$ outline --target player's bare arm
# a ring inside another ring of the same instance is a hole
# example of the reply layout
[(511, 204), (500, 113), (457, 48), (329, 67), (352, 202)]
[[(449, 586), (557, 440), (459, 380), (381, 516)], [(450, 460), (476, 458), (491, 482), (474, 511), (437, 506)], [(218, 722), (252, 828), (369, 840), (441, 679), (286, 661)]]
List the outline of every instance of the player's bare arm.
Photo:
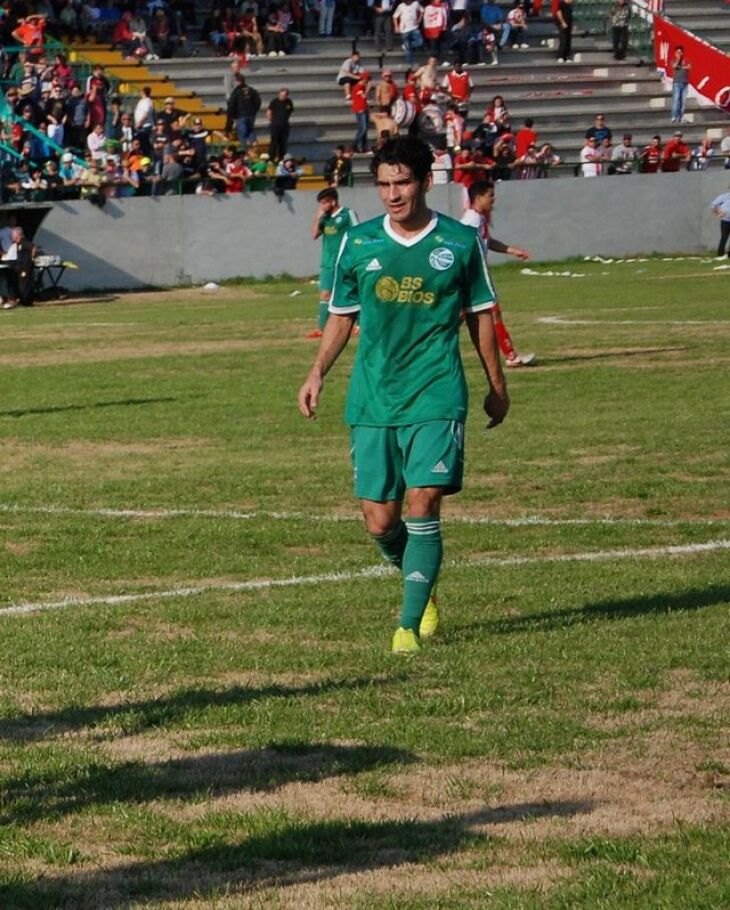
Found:
[(489, 237), (487, 241), (487, 246), (490, 251), (513, 256), (523, 261), (527, 260), (531, 257), (531, 253), (526, 249), (513, 245), (505, 243), (493, 237)]
[(495, 426), (504, 420), (509, 410), (510, 404), (505, 377), (502, 369), (491, 310), (487, 310), (476, 313), (467, 313), (466, 321), (472, 342), (482, 365), (489, 385), (489, 390), (484, 401), (484, 411), (490, 419), (490, 426)]
[(347, 343), (355, 323), (356, 314), (339, 315), (331, 312), (324, 328), (318, 351), (311, 369), (298, 394), (298, 406), (301, 413), (309, 419), (315, 419), (320, 396), (326, 375), (334, 364)]

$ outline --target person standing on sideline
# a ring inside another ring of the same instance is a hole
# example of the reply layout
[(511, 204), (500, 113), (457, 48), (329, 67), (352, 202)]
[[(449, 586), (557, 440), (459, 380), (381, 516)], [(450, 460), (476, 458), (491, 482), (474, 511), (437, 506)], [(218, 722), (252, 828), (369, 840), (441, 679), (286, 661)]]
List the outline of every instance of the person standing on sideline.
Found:
[(558, 62), (566, 63), (570, 62), (572, 53), (573, 9), (573, 0), (559, 0), (555, 6), (554, 20), (558, 28), (559, 34)]
[(726, 191), (715, 198), (711, 204), (712, 213), (720, 220), (720, 240), (717, 252), (717, 257), (722, 257), (726, 256), (730, 258), (730, 224), (730, 191)]
[(347, 397), (345, 420), (351, 427), (356, 496), (360, 499), (366, 527), (384, 557), (402, 573), (402, 613), (390, 647), (395, 654), (419, 652), (422, 640), (437, 631), (439, 615), (432, 597), (442, 559), (440, 516), (442, 498), (462, 488), (464, 427), (467, 410), (467, 387), (458, 343), (461, 311), (488, 382), (484, 406), (492, 427), (504, 421), (510, 405), (497, 347), (492, 314), (495, 298), (482, 242), (474, 230), (428, 207), (427, 194), (432, 184), (432, 151), (426, 143), (410, 135), (387, 141), (374, 156), (370, 166), (386, 213), (348, 231), (338, 257), (328, 319), (313, 366), (298, 393), (299, 411), (310, 420), (316, 417), (324, 380), (347, 343), (359, 314), (361, 333)]
[(613, 55), (615, 60), (619, 61), (625, 59), (628, 47), (629, 39), (629, 24), (632, 14), (631, 7), (627, 0), (615, 0), (613, 8), (611, 12), (612, 38)]
[(269, 154), (272, 161), (276, 163), (282, 159), (287, 151), (289, 132), (289, 120), (294, 110), (294, 106), (289, 96), (288, 88), (282, 87), (275, 98), (269, 103), (266, 114), (269, 123), (270, 141)]
[(691, 63), (687, 62), (684, 55), (684, 50), (682, 46), (676, 46), (671, 63), (673, 72), (672, 81), (672, 97), (671, 120), (674, 124), (683, 122), (686, 100), (686, 95), (689, 83), (689, 73), (691, 69)]
[[(513, 256), (521, 261), (527, 261), (530, 257), (529, 251), (517, 246), (506, 244), (491, 236), (490, 229), (491, 216), (495, 202), (495, 188), (492, 179), (477, 181), (470, 187), (468, 193), (469, 207), (461, 218), (462, 223), (475, 228), (489, 250), (505, 255)], [(535, 353), (519, 355), (515, 350), (511, 336), (503, 320), (499, 303), (495, 302), (493, 314), (498, 345), (508, 367), (518, 367), (527, 366), (535, 363)]]
[(319, 278), (319, 297), (318, 328), (304, 336), (310, 339), (321, 338), (328, 316), (328, 309), (334, 283), (335, 265), (343, 237), (348, 230), (359, 223), (355, 212), (340, 205), (338, 191), (332, 186), (318, 192), (316, 199), (319, 205), (312, 226), (311, 233), (313, 241), (322, 238), (322, 248)]

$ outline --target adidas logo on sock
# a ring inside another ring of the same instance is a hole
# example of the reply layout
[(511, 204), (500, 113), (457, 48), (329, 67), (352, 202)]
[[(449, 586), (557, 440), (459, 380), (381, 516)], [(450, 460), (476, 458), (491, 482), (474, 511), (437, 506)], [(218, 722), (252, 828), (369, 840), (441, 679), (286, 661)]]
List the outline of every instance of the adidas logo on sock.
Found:
[(432, 469), (431, 473), (443, 474), (448, 473), (448, 469), (443, 461), (439, 461)]
[(371, 271), (382, 270), (382, 267), (377, 258), (373, 258), (366, 267), (365, 271)]
[(424, 583), (428, 583), (429, 580), (419, 571), (417, 570), (406, 576), (406, 581), (412, 581)]

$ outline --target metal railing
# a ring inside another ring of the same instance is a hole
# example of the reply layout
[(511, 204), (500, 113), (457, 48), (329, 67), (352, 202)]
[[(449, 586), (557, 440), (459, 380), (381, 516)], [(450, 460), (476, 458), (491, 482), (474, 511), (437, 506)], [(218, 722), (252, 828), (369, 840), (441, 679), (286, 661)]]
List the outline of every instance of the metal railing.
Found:
[[(643, 60), (653, 60), (653, 13), (663, 9), (663, 0), (629, 0), (632, 14), (629, 24), (629, 48)], [(575, 5), (575, 30), (589, 35), (610, 37), (611, 33), (611, 13), (615, 5), (614, 0), (583, 0)]]

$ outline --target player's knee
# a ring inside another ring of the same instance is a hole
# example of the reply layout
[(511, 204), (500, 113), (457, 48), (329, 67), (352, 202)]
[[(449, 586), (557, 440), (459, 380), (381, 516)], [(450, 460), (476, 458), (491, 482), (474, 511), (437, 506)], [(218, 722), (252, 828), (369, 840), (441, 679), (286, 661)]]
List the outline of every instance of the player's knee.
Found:
[(440, 504), (443, 493), (441, 488), (433, 487), (425, 487), (423, 488), (413, 488), (409, 490), (407, 495), (408, 515), (415, 518), (420, 517), (439, 517), (440, 513)]

